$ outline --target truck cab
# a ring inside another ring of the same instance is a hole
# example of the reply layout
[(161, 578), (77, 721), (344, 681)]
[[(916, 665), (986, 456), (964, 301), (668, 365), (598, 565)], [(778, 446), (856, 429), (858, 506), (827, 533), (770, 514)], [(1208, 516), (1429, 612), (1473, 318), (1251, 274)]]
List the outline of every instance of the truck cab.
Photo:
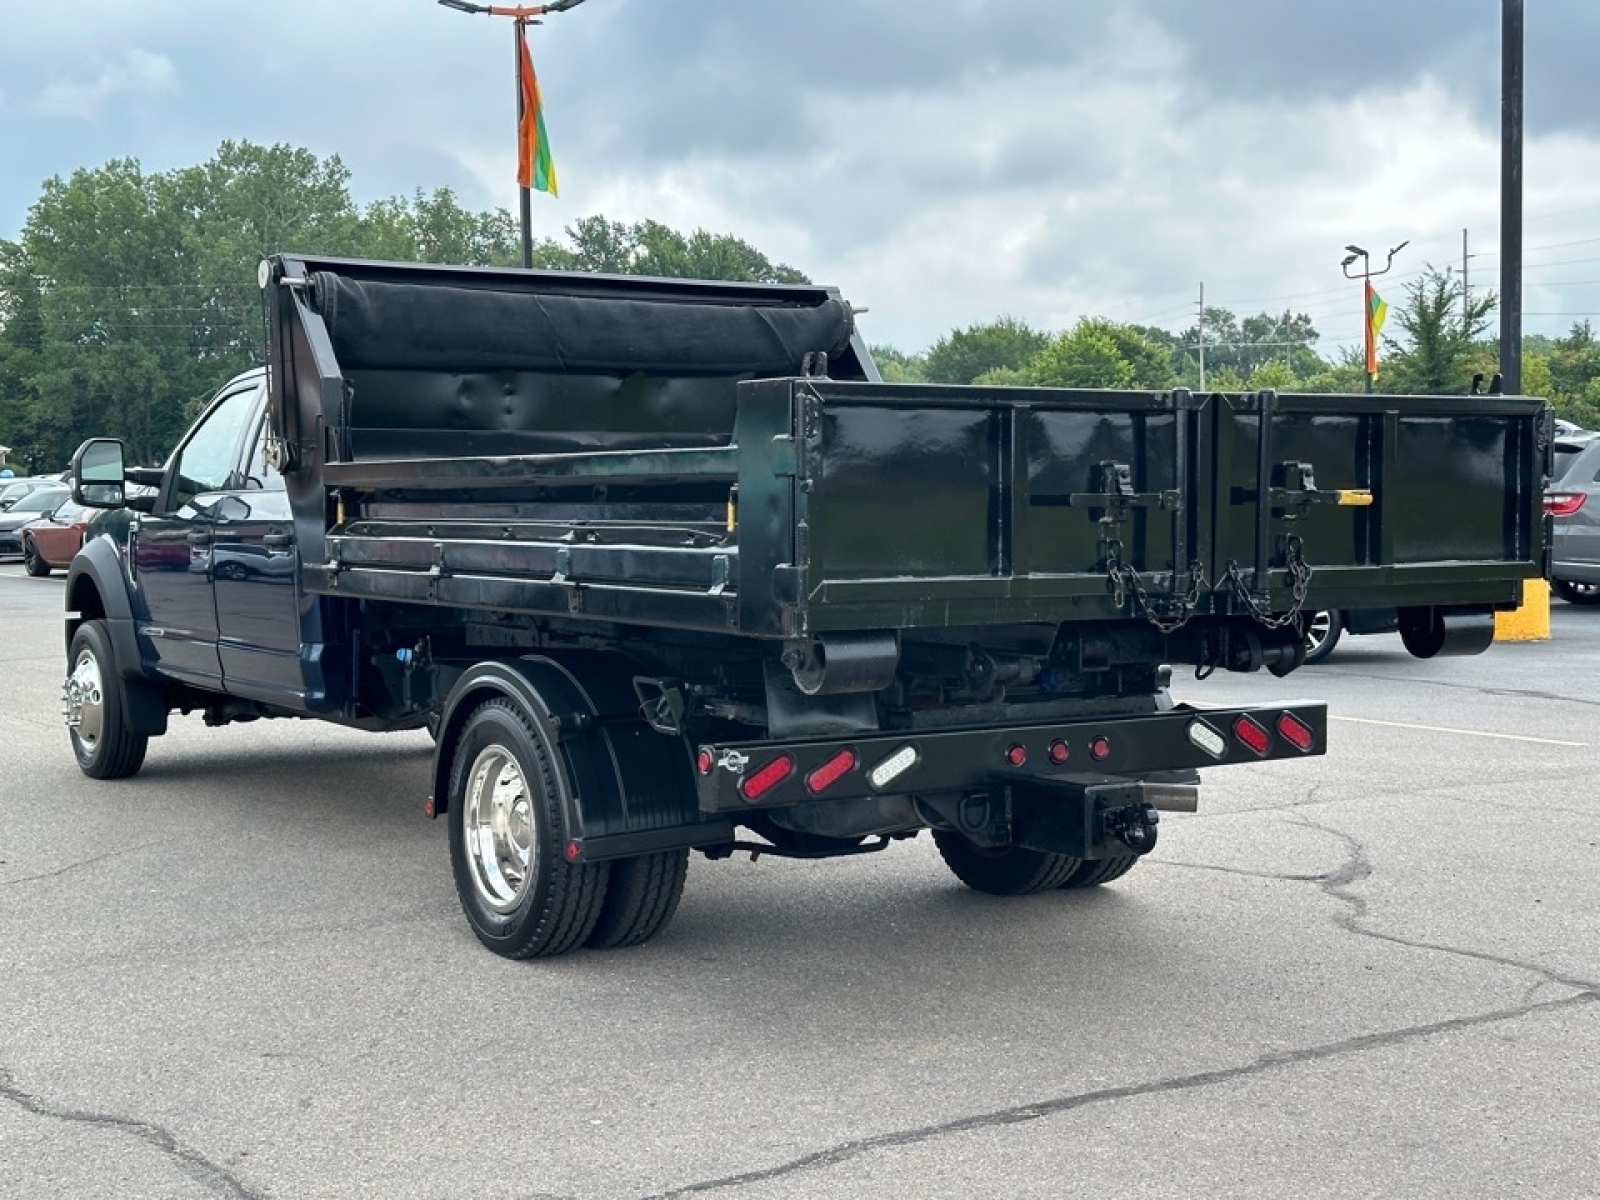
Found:
[(99, 438), (85, 444), (77, 460), (96, 463), (95, 486), (125, 487), (129, 479), (154, 485), (155, 493), (101, 526), (70, 571), (69, 591), (79, 612), (96, 608), (91, 593), (109, 611), (127, 604), (117, 632), (135, 646), (143, 674), (206, 693), (209, 700), (220, 695), (291, 712), (316, 713), (335, 705), (323, 667), (323, 608), (299, 586), (291, 513), (283, 479), (267, 454), (266, 372), (257, 368), (221, 387), (160, 470), (124, 468), (121, 442)]

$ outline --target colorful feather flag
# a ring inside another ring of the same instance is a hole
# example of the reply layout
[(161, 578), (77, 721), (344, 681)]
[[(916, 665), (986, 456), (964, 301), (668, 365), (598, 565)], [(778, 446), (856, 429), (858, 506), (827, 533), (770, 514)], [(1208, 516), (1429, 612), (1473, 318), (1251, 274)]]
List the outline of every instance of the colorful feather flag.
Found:
[(1366, 338), (1366, 373), (1375, 377), (1378, 372), (1377, 345), (1379, 336), (1388, 312), (1388, 304), (1376, 293), (1368, 279), (1365, 283), (1367, 317)]
[(521, 93), (519, 109), (519, 148), (518, 181), (521, 187), (545, 192), (558, 197), (557, 178), (545, 125), (541, 96), (524, 30), (521, 48)]

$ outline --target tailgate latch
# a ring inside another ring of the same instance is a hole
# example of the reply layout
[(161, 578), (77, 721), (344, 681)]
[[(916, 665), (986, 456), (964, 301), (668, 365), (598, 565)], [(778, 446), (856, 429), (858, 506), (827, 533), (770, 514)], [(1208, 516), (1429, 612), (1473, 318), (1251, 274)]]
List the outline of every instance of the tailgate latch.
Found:
[(1374, 497), (1369, 489), (1321, 489), (1317, 487), (1312, 463), (1285, 461), (1274, 473), (1274, 484), (1268, 491), (1269, 503), (1274, 510), (1282, 510), (1286, 521), (1304, 518), (1313, 504), (1329, 504), (1345, 507), (1367, 507), (1373, 505)]

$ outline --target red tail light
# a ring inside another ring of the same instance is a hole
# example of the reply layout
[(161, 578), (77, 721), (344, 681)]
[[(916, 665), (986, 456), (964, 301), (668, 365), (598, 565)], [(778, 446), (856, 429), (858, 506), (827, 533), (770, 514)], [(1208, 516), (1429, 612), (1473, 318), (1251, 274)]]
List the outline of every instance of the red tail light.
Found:
[(1544, 499), (1544, 511), (1551, 516), (1563, 517), (1573, 515), (1582, 508), (1587, 498), (1587, 494), (1583, 492), (1546, 492)]
[(1276, 727), (1280, 735), (1300, 752), (1308, 752), (1314, 744), (1314, 732), (1309, 726), (1292, 714), (1287, 712), (1280, 715), (1276, 722)]
[(1013, 767), (1022, 767), (1027, 762), (1027, 750), (1020, 744), (1011, 744), (1006, 751), (1006, 761)]
[(805, 779), (806, 787), (814, 794), (820, 793), (852, 771), (857, 763), (857, 756), (852, 749), (845, 749), (838, 752), (808, 774)]
[(1241, 715), (1233, 722), (1233, 731), (1237, 739), (1257, 755), (1266, 755), (1270, 746), (1270, 735), (1264, 727), (1250, 717)]
[(795, 770), (795, 760), (786, 753), (772, 760), (754, 772), (744, 777), (739, 784), (739, 791), (746, 800), (753, 802), (789, 778)]

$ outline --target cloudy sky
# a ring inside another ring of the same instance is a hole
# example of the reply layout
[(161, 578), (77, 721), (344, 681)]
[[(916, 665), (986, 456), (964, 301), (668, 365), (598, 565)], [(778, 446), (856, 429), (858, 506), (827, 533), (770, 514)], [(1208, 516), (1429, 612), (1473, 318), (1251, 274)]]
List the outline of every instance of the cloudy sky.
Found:
[[(1383, 291), (1393, 299), (1423, 263), (1460, 266), (1462, 229), (1469, 229), (1473, 286), (1498, 283), (1499, 0), (590, 0), (533, 33), (562, 197), (535, 196), (535, 231), (550, 235), (584, 214), (735, 233), (871, 309), (861, 322), (870, 340), (919, 350), (951, 328), (1008, 313), (1052, 329), (1092, 313), (1179, 329), (1189, 324), (1202, 280), (1208, 302), (1247, 312), (1292, 308), (1311, 313), (1328, 346), (1360, 340), (1360, 287), (1342, 280), (1338, 264), (1349, 241), (1379, 251), (1409, 238)], [(448, 185), (470, 206), (514, 206), (512, 47), (508, 22), (450, 12), (427, 0), (79, 0), (71, 5), (4, 0), (0, 42), (0, 237), (16, 237), (45, 177), (129, 155), (156, 171), (203, 161), (224, 138), (290, 143), (344, 159), (360, 201)], [(1553, 333), (1600, 312), (1600, 1), (1528, 0), (1525, 329)]]

